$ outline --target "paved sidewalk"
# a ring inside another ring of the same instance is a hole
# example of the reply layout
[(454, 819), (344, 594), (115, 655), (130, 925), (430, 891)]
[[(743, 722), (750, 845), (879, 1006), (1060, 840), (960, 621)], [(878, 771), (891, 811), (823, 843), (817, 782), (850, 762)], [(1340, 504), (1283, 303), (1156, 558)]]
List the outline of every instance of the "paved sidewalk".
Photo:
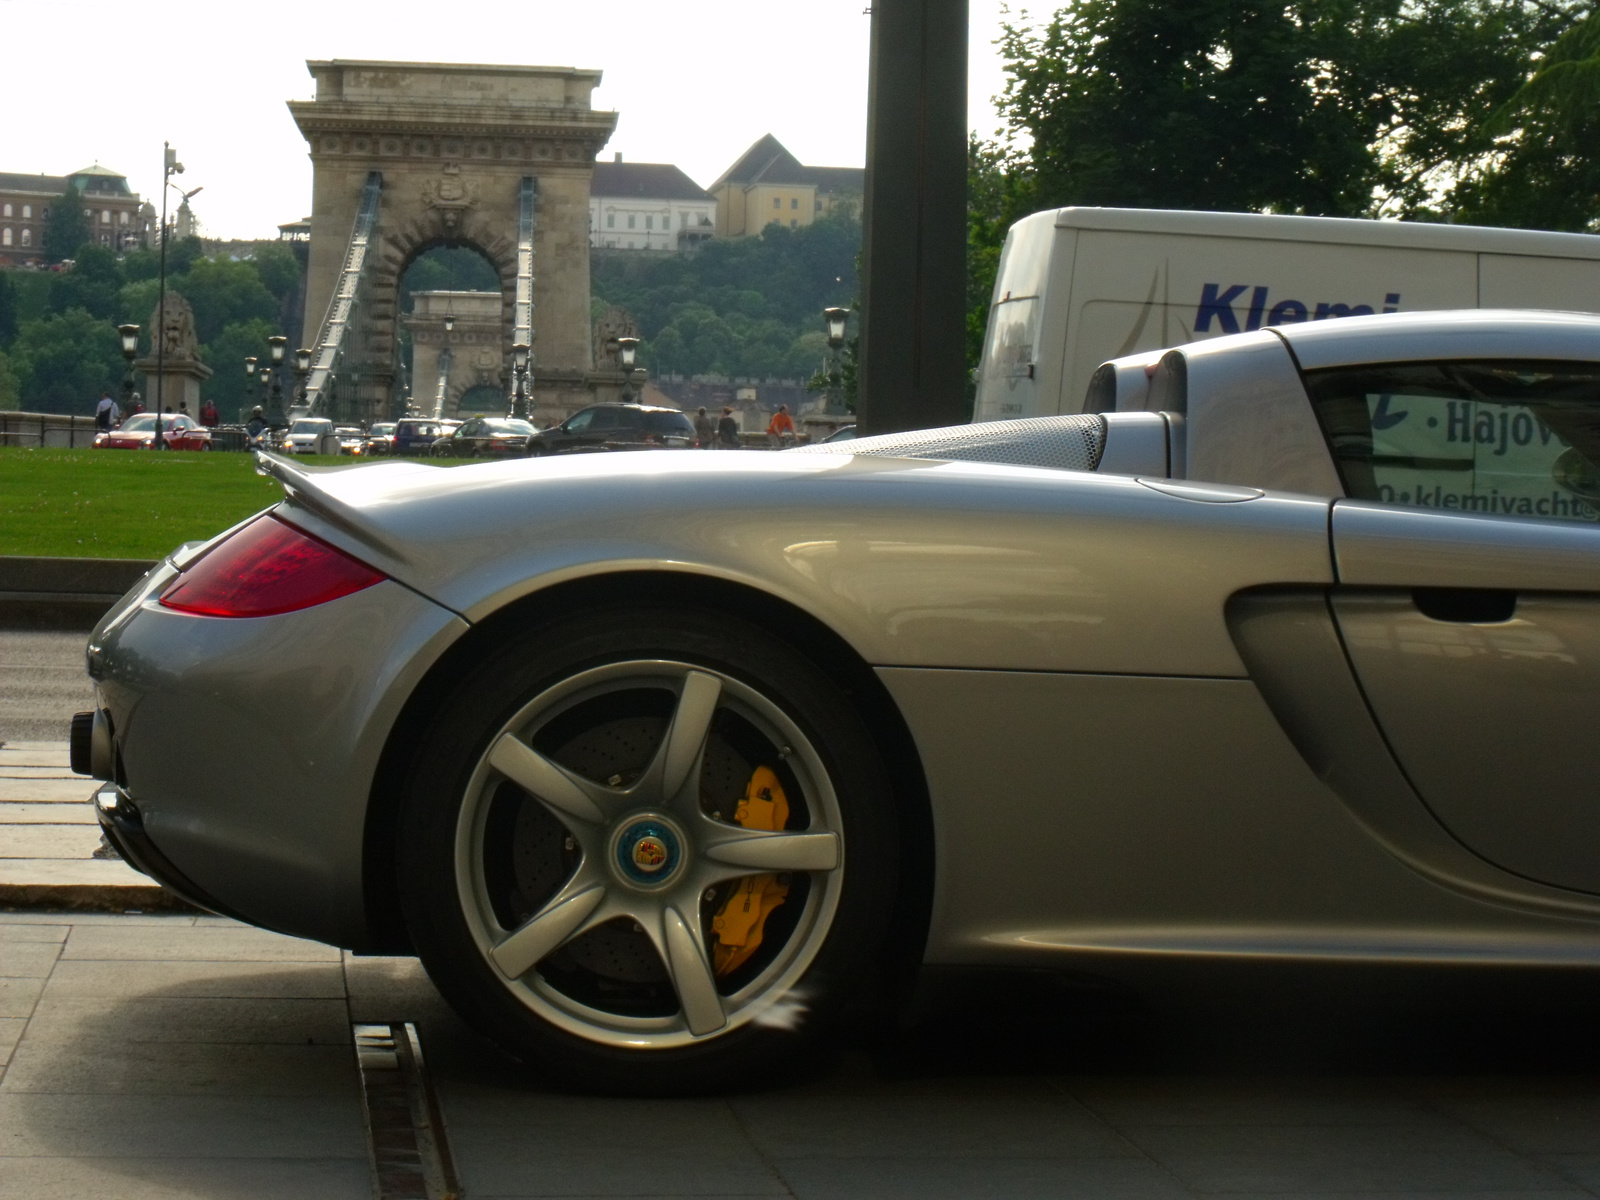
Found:
[(97, 783), (70, 771), (66, 742), (9, 741), (0, 743), (0, 906), (82, 908), (121, 912), (131, 908), (172, 907), (174, 901), (148, 878), (130, 868), (105, 848), (90, 800)]
[[(899, 1044), (862, 1046), (770, 1090), (698, 1100), (630, 1101), (560, 1094), (473, 1036), (445, 1008), (413, 959), (366, 959), (211, 917), (0, 914), (0, 1200), (54, 1200), (67, 1197), (365, 1200), (371, 1196), (351, 1023), (413, 1020), (420, 1030), (468, 1200), (570, 1197), (792, 1197), (798, 1200), (1040, 1200), (1071, 1197), (1460, 1197), (1555, 1200), (1600, 1196), (1600, 1091), (1587, 1012), (1554, 1001), (1490, 1017), (1470, 1009), (1361, 1021), (1342, 1031), (1313, 1011), (1281, 1028), (1254, 995), (1226, 1017), (1125, 1025), (1055, 994), (1014, 1000), (988, 989), (921, 1023)], [(1307, 1062), (1273, 1044), (1276, 1036), (1307, 1051)]]

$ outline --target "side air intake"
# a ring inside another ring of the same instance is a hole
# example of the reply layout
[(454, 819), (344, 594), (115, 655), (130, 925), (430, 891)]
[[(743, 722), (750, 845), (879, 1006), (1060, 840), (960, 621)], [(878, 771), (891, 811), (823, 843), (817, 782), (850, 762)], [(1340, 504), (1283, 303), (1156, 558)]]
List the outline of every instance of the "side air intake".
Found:
[(787, 453), (830, 453), (965, 461), (1091, 472), (1097, 468), (1106, 443), (1106, 420), (1098, 414), (1072, 415), (991, 422), (869, 437), (847, 442), (800, 447)]

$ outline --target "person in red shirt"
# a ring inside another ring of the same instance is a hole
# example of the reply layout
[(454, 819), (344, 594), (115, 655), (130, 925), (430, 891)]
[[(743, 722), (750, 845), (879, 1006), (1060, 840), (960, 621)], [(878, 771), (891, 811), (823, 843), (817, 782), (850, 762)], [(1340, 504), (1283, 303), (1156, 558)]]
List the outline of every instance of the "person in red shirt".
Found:
[(770, 438), (781, 444), (787, 440), (793, 440), (795, 436), (795, 426), (785, 404), (780, 406), (768, 426), (767, 433)]
[(215, 428), (219, 423), (219, 414), (215, 404), (208, 398), (202, 405), (199, 414), (199, 420), (202, 425), (208, 428)]

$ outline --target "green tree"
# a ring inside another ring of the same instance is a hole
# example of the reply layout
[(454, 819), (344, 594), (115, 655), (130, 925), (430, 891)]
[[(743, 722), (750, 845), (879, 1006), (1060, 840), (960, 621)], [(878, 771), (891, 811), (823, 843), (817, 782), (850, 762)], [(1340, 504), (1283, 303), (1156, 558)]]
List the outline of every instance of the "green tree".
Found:
[(203, 243), (197, 236), (181, 239), (174, 239), (168, 248), (166, 268), (169, 281), (172, 276), (185, 273), (205, 257)]
[(279, 304), (250, 263), (225, 259), (198, 259), (182, 277), (168, 279), (168, 288), (184, 296), (194, 310), (197, 337), (201, 343), (210, 343), (229, 325), (258, 318), (274, 322), (278, 312)]
[(4, 352), (0, 352), (0, 411), (14, 411), (20, 409), (20, 381), (9, 359)]
[(11, 281), (9, 272), (0, 272), (0, 350), (10, 346), (16, 338), (20, 325), (18, 296), (15, 288)]
[(299, 262), (291, 250), (280, 244), (275, 243), (259, 247), (249, 262), (263, 285), (281, 303), (293, 297), (299, 285), (301, 270)]
[(159, 285), (157, 279), (143, 279), (127, 283), (119, 290), (117, 301), (117, 323), (130, 323), (140, 325), (146, 338), (149, 333), (148, 326), (159, 302)]
[[(243, 374), (242, 365), (247, 357), (266, 359), (268, 352), (266, 339), (278, 332), (273, 321), (258, 317), (245, 321), (231, 324), (224, 328), (213, 341), (201, 346), (201, 358), (215, 373), (204, 385), (204, 392), (218, 407), (225, 420), (232, 421), (242, 409), (259, 402), (260, 385), (247, 380)], [(285, 380), (285, 388), (291, 386), (293, 377), (291, 373)]]
[(817, 368), (816, 356), (800, 346), (806, 336), (820, 331), (824, 307), (848, 303), (857, 290), (856, 258), (861, 245), (861, 226), (853, 211), (842, 211), (797, 231), (771, 224), (759, 236), (712, 241), (692, 255), (647, 256), (616, 252), (596, 254), (591, 272), (597, 313), (616, 303), (634, 315), (640, 327), (642, 363), (660, 373), (806, 378)]
[(82, 309), (73, 309), (24, 324), (9, 356), (20, 382), (22, 405), (30, 411), (91, 414), (103, 388), (117, 389), (124, 368), (117, 331), (109, 322), (97, 319)]
[(127, 282), (136, 282), (147, 279), (154, 280), (159, 277), (159, 257), (156, 251), (140, 247), (129, 251), (123, 257), (122, 262), (124, 278)]
[(62, 313), (74, 308), (80, 308), (103, 320), (112, 320), (117, 310), (118, 293), (122, 286), (122, 273), (115, 253), (107, 247), (85, 244), (76, 253), (72, 269), (53, 275), (50, 286), (49, 312)]
[(1456, 172), (1457, 178), (1434, 207), (1464, 222), (1588, 232), (1600, 230), (1600, 95), (1600, 10), (1591, 9), (1572, 18), (1530, 65), (1521, 84), (1478, 130), (1475, 158)]
[(42, 250), (49, 261), (58, 262), (72, 257), (83, 244), (91, 242), (92, 230), (88, 216), (84, 208), (82, 194), (75, 188), (69, 187), (66, 192), (51, 203), (42, 240)]

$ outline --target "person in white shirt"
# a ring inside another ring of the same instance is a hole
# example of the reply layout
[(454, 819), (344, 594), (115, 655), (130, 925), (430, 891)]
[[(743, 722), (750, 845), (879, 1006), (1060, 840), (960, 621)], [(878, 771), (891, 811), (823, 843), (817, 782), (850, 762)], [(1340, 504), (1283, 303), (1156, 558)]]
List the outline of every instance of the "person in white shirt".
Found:
[(121, 415), (120, 410), (107, 390), (98, 403), (95, 414), (95, 421), (97, 429), (107, 432), (119, 423)]

